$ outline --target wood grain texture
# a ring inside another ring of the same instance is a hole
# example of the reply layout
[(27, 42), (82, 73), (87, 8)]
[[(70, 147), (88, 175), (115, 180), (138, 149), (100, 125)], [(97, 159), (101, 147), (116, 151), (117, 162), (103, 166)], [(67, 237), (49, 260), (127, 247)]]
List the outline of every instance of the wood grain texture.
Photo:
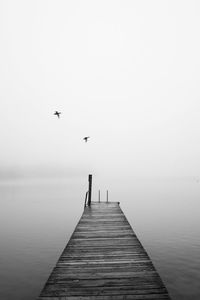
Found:
[(167, 291), (160, 277), (156, 271), (150, 259), (131, 227), (117, 202), (110, 202), (106, 203), (92, 202), (91, 207), (86, 207), (80, 220), (76, 227), (74, 232), (39, 296), (38, 300), (94, 300), (107, 300), (154, 299), (170, 299)]

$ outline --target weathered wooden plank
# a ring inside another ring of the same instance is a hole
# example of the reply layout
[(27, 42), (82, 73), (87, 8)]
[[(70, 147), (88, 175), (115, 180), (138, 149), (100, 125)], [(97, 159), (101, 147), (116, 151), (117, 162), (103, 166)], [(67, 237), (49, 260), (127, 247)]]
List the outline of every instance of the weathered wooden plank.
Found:
[(153, 294), (143, 295), (145, 294), (137, 295), (125, 295), (127, 296), (121, 295), (110, 295), (108, 296), (104, 295), (92, 296), (70, 296), (70, 298), (67, 296), (61, 296), (58, 298), (57, 296), (53, 297), (52, 296), (50, 297), (46, 296), (41, 299), (48, 300), (71, 300), (97, 300), (95, 299), (102, 300), (148, 300), (160, 300), (169, 299), (169, 297), (167, 293), (165, 294)]
[[(60, 279), (77, 281), (78, 280), (85, 280), (85, 278), (87, 278), (87, 280), (101, 280), (99, 279), (110, 280), (120, 280), (128, 278), (129, 279), (134, 278), (132, 279), (139, 277), (144, 278), (151, 277), (149, 278), (154, 278), (155, 275), (157, 279), (157, 275), (156, 271), (148, 271), (132, 272), (134, 271), (128, 272), (123, 272), (122, 274), (118, 272), (119, 273), (116, 272), (113, 276), (111, 271), (111, 273), (108, 273), (108, 272), (103, 275), (103, 273), (98, 273), (88, 274), (88, 276), (86, 277), (83, 275), (86, 273), (79, 274), (76, 276), (71, 276), (70, 274), (63, 272), (63, 273), (58, 270), (58, 272), (57, 272), (52, 273), (48, 280), (55, 279)], [(100, 274), (102, 275), (100, 276), (99, 274)]]
[(78, 287), (89, 286), (104, 287), (104, 286), (108, 287), (115, 286), (130, 286), (134, 285), (134, 287), (135, 287), (142, 282), (144, 282), (149, 285), (157, 287), (159, 286), (163, 287), (162, 282), (156, 275), (156, 273), (150, 275), (149, 277), (149, 275), (141, 277), (142, 276), (138, 276), (127, 278), (119, 278), (115, 279), (111, 278), (103, 279), (87, 280), (89, 279), (81, 280), (76, 280), (66, 279), (65, 277), (59, 278), (61, 277), (51, 277), (48, 282), (49, 284), (53, 282), (62, 283), (63, 283), (63, 281), (67, 282), (67, 286), (74, 286), (75, 283)]
[(107, 287), (100, 288), (94, 287), (86, 287), (81, 289), (73, 288), (69, 288), (64, 284), (51, 284), (53, 285), (49, 284), (47, 285), (48, 289), (48, 292), (46, 292), (46, 296), (57, 296), (59, 297), (68, 295), (69, 296), (86, 296), (91, 295), (89, 296), (110, 295), (125, 295), (123, 296), (130, 295), (136, 295), (141, 294), (139, 295), (152, 294), (162, 294), (162, 293), (166, 294), (167, 292), (165, 288), (155, 289), (150, 286), (142, 287), (142, 289), (140, 288), (141, 284), (134, 289), (131, 287), (126, 286), (122, 286), (117, 288)]
[(56, 271), (51, 274), (50, 278), (64, 278), (74, 280), (85, 280), (86, 277), (88, 280), (106, 279), (112, 278), (113, 279), (125, 278), (129, 278), (137, 276), (141, 276), (142, 277), (147, 275), (151, 276), (156, 272), (153, 270), (142, 270), (142, 269), (135, 272), (133, 270), (129, 270), (121, 272), (120, 270), (114, 272), (110, 271), (110, 272), (106, 270), (106, 272), (87, 272), (89, 271), (75, 273), (73, 272), (65, 272), (66, 268), (62, 273), (62, 269), (57, 269)]
[(80, 255), (68, 254), (64, 255), (63, 254), (59, 261), (63, 261), (61, 260), (68, 261), (66, 260), (73, 261), (85, 261), (89, 262), (90, 260), (95, 261), (106, 261), (110, 262), (111, 260), (116, 261), (126, 260), (125, 261), (135, 260), (138, 258), (146, 258), (147, 260), (147, 256), (144, 254), (138, 254), (132, 255), (134, 254), (124, 255), (109, 255), (111, 256), (105, 255), (92, 255), (90, 256), (86, 255), (82, 255), (80, 258)]
[(167, 291), (161, 279), (155, 269), (149, 257), (136, 236), (117, 202), (107, 203), (95, 203), (93, 202), (91, 206), (86, 208), (71, 238), (63, 252), (48, 280), (38, 300), (64, 300), (68, 299), (73, 300), (92, 300), (96, 299), (100, 300), (143, 299), (169, 299)]

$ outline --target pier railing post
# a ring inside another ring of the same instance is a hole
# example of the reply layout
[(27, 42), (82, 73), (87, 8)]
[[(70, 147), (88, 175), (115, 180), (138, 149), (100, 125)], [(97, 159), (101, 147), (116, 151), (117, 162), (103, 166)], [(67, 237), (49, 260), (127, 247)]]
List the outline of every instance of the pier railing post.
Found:
[(88, 196), (88, 206), (92, 205), (91, 204), (91, 200), (92, 186), (92, 175), (90, 174), (88, 178), (89, 183)]
[(88, 191), (87, 191), (85, 196), (85, 200), (84, 207), (86, 207), (87, 203)]

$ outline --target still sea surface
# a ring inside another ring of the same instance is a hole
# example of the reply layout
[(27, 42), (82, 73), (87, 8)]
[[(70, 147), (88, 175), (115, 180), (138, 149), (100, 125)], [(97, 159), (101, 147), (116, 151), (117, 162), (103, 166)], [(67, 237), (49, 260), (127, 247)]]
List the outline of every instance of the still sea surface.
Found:
[[(71, 235), (83, 211), (84, 199), (87, 188), (87, 179), (73, 177), (71, 178), (49, 178), (5, 179), (0, 181), (0, 286), (0, 300), (32, 300), (36, 299)], [(119, 201), (122, 209), (126, 215), (135, 232), (147, 251), (166, 286), (172, 299), (177, 300), (191, 299), (192, 300), (200, 300), (200, 181), (196, 178), (174, 178), (150, 179), (134, 178), (130, 184), (114, 182), (110, 184), (109, 201)], [(97, 200), (98, 190), (98, 185), (93, 187), (93, 200)], [(102, 194), (102, 201), (105, 201), (105, 190)]]

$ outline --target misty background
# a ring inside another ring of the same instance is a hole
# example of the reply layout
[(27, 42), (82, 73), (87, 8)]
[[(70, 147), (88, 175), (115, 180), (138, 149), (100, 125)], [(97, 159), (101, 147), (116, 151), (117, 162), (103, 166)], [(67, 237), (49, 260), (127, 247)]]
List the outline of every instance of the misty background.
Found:
[[(199, 88), (200, 42), (198, 37), (200, 25), (200, 3), (196, 1), (50, 1), (1, 1), (0, 16), (1, 56), (0, 80), (1, 114), (0, 122), (1, 152), (0, 157), (1, 169), (24, 170), (28, 167), (56, 168), (76, 170), (82, 173), (89, 170), (105, 175), (122, 174), (130, 180), (130, 176), (198, 176), (200, 172), (200, 132)], [(56, 109), (62, 112), (61, 119), (57, 120), (53, 114)], [(82, 139), (86, 134), (92, 137), (86, 145)]]
[[(106, 200), (106, 190), (109, 189), (109, 201), (119, 201), (130, 222), (152, 259), (174, 299), (199, 299), (198, 284), (200, 277), (200, 271), (196, 263), (200, 258), (198, 253), (199, 245), (200, 149), (200, 54), (199, 30), (200, 26), (200, 2), (195, 0), (143, 1), (114, 0), (88, 1), (64, 1), (40, 0), (28, 1), (0, 0), (0, 141), (1, 145), (0, 158), (1, 240), (3, 266), (0, 272), (1, 281), (5, 284), (2, 294), (3, 299), (34, 299), (38, 294), (73, 230), (82, 212), (88, 174), (93, 174), (93, 200), (97, 200), (98, 188), (102, 191), (102, 200)], [(61, 111), (60, 119), (53, 115), (55, 110)], [(83, 140), (83, 136), (91, 136), (87, 144)]]

